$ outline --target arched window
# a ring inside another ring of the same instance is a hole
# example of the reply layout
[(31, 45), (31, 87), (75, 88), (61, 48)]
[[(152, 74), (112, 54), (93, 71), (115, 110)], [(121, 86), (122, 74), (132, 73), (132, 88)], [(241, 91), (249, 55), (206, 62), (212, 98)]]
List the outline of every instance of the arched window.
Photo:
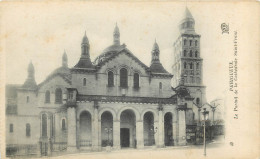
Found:
[(199, 105), (200, 103), (200, 98), (196, 98), (196, 104)]
[(199, 85), (200, 81), (200, 78), (198, 76), (197, 78), (197, 82)]
[(190, 40), (190, 46), (192, 46), (192, 40)]
[(198, 41), (196, 39), (195, 44), (196, 47), (198, 45)]
[(30, 125), (28, 122), (26, 125), (26, 136), (29, 137), (31, 136), (31, 132)]
[(13, 131), (13, 124), (10, 124), (9, 127), (9, 132), (12, 133)]
[(192, 57), (192, 50), (190, 50), (190, 57)]
[(188, 40), (184, 39), (184, 45), (186, 45), (187, 41)]
[(66, 126), (65, 119), (62, 119), (62, 130), (66, 130)]
[(199, 63), (196, 63), (196, 69), (199, 69)]
[(27, 96), (26, 101), (28, 104), (29, 102), (29, 96)]
[(159, 89), (162, 90), (162, 83), (160, 81), (159, 85)]
[(126, 68), (122, 68), (121, 70), (120, 68), (120, 87), (128, 87), (128, 78), (127, 69)]
[(55, 91), (55, 103), (62, 103), (62, 92), (61, 88), (57, 88)]
[(114, 86), (114, 73), (111, 71), (109, 71), (108, 74), (108, 86), (110, 87)]
[(184, 61), (184, 67), (186, 70), (187, 65), (186, 61), (185, 63)]
[(184, 58), (186, 56), (187, 52), (188, 51), (184, 50)]
[(198, 57), (198, 51), (195, 52), (195, 57)]
[(42, 114), (42, 137), (47, 137), (47, 115), (46, 114)]
[(86, 86), (86, 78), (84, 78), (83, 81), (83, 86)]
[(134, 88), (139, 88), (139, 74), (138, 73), (134, 73), (134, 82), (133, 80), (134, 84)]
[(190, 69), (193, 69), (193, 63), (190, 63)]
[(48, 89), (45, 93), (45, 103), (50, 103), (50, 91)]

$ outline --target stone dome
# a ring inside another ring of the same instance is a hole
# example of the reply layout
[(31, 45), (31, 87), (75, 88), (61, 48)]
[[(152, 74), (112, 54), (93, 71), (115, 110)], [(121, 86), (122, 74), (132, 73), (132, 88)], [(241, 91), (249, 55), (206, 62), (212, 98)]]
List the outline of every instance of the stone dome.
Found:
[(115, 54), (116, 53), (124, 49), (125, 47), (124, 43), (123, 45), (121, 45), (114, 44), (110, 46), (105, 49), (104, 50), (101, 54), (102, 55), (100, 55), (96, 58), (94, 62), (96, 65), (108, 58)]

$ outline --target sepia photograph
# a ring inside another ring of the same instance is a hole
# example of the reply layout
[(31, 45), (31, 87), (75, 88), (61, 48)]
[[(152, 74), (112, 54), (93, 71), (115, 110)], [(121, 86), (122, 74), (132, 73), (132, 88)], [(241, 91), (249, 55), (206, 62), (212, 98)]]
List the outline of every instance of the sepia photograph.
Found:
[(259, 3), (255, 1), (242, 2), (200, 1), (85, 1), (44, 1), (40, 2), (16, 1), (0, 3), (1, 67), (1, 126), (1, 158), (40, 158), (44, 157), (83, 158), (150, 158), (259, 158), (259, 51)]

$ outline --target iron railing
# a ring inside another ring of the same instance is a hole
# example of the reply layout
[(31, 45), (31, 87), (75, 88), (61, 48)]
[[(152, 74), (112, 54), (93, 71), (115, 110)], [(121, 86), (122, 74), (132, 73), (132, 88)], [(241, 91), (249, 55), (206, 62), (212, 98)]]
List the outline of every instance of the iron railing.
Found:
[(92, 145), (92, 141), (90, 140), (80, 140), (79, 142), (79, 146), (82, 147), (91, 147)]

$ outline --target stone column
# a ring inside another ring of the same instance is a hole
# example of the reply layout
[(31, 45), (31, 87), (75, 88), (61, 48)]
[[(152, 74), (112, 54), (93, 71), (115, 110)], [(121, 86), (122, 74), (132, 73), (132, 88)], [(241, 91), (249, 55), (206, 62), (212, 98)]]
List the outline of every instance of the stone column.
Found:
[(48, 144), (48, 154), (50, 157), (51, 153), (51, 133), (52, 129), (51, 125), (52, 127), (51, 120), (51, 116), (52, 115), (48, 114), (47, 123), (47, 137), (48, 135), (46, 143), (47, 141)]
[(120, 149), (120, 121), (115, 119), (114, 121), (113, 119), (113, 149)]
[(140, 149), (144, 147), (144, 143), (143, 132), (143, 120), (138, 120), (140, 121), (136, 121), (136, 136), (137, 144), (137, 148)]
[(182, 145), (180, 146), (186, 145), (186, 128), (185, 113), (185, 109), (178, 109), (178, 145)]
[(164, 147), (164, 139), (163, 141), (164, 135), (164, 128), (163, 117), (162, 110), (159, 110), (158, 126), (158, 133), (157, 131), (159, 140), (157, 146), (158, 147)]
[[(154, 132), (155, 130), (154, 134), (155, 144), (157, 147), (160, 147), (159, 138), (159, 130), (160, 132), (159, 127), (159, 121), (157, 120), (158, 121), (154, 121)], [(157, 132), (156, 130), (157, 127)]]
[(67, 151), (70, 152), (75, 152), (76, 150), (76, 112), (74, 107), (69, 107), (67, 108), (68, 124), (68, 134)]
[(102, 137), (101, 134), (102, 136), (101, 131), (102, 133), (101, 126), (101, 120), (102, 119), (98, 120), (98, 148), (100, 152), (102, 149)]
[(177, 117), (177, 112), (173, 115), (172, 120), (172, 132), (174, 143), (173, 143), (175, 147), (177, 145), (178, 141), (177, 136), (178, 132), (177, 129), (178, 131)]
[(92, 123), (92, 134), (93, 132), (92, 137), (93, 137), (92, 140), (92, 149), (95, 151), (99, 150), (98, 149), (98, 139), (99, 135), (98, 128), (98, 108), (96, 107), (94, 107), (94, 113)]

